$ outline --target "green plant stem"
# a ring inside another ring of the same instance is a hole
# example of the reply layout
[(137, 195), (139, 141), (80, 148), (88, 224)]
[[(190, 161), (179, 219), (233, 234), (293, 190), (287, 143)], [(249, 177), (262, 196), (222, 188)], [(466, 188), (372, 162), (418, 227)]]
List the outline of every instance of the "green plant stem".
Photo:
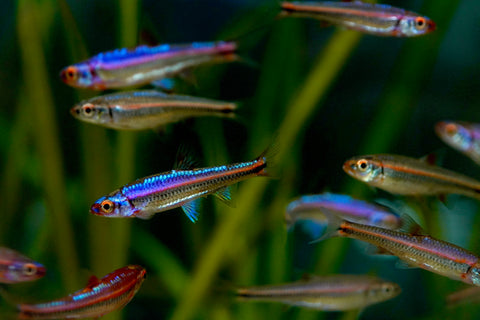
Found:
[(42, 162), (43, 185), (48, 207), (48, 212), (51, 216), (51, 220), (54, 225), (52, 230), (56, 230), (52, 240), (58, 256), (58, 261), (63, 283), (68, 291), (78, 289), (76, 278), (78, 274), (78, 263), (73, 236), (73, 229), (69, 218), (70, 210), (67, 200), (63, 164), (60, 150), (58, 129), (54, 117), (55, 113), (53, 101), (48, 83), (49, 77), (47, 73), (44, 52), (40, 41), (41, 35), (37, 32), (41, 29), (39, 25), (40, 21), (47, 23), (40, 18), (41, 9), (34, 1), (20, 0), (18, 4), (18, 14), (17, 19), (20, 50), (22, 57), (22, 67), (27, 95), (32, 103), (29, 105), (32, 116), (34, 118), (35, 144)]
[(187, 285), (189, 280), (189, 276), (185, 270), (185, 268), (171, 252), (171, 251), (150, 234), (144, 231), (140, 227), (133, 226), (132, 231), (132, 250), (147, 263), (162, 281), (172, 296), (177, 299), (183, 294), (183, 290)]
[[(258, 206), (268, 183), (268, 179), (252, 179), (242, 184), (238, 194), (238, 208), (228, 210), (225, 220), (216, 228), (203, 254), (196, 267), (192, 280), (187, 288), (172, 316), (172, 320), (182, 320), (189, 319), (193, 316), (206, 293), (229, 248), (229, 244), (234, 241), (239, 231), (253, 214), (258, 213)], [(317, 60), (314, 67), (306, 80), (299, 93), (290, 105), (285, 119), (280, 128), (278, 136), (278, 161), (279, 165), (298, 136), (302, 127), (312, 113), (320, 98), (325, 94), (347, 58), (357, 43), (360, 37), (358, 33), (346, 31), (337, 31), (331, 39), (323, 52)]]

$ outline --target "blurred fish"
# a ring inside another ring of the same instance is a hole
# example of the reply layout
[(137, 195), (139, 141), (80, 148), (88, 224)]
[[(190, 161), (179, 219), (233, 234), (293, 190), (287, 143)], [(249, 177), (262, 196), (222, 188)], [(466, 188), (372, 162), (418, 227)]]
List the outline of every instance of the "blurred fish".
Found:
[(107, 275), (100, 280), (93, 276), (87, 287), (58, 300), (33, 305), (27, 304), (21, 304), (17, 306), (19, 313), (18, 319), (59, 319), (96, 318), (118, 309), (123, 308), (134, 296), (140, 287), (145, 277), (146, 272), (144, 268), (134, 265), (130, 265), (119, 269)]
[(130, 49), (125, 48), (99, 54), (89, 59), (67, 67), (62, 70), (60, 74), (62, 81), (71, 86), (81, 88), (88, 88), (96, 90), (102, 90), (147, 84), (165, 78), (178, 75), (186, 70), (199, 65), (228, 62), (238, 59), (235, 53), (237, 46), (235, 42), (221, 42), (197, 42), (189, 44), (167, 44), (151, 47), (145, 45)]
[(393, 229), (399, 228), (402, 224), (401, 218), (388, 208), (384, 206), (371, 204), (365, 201), (355, 199), (347, 195), (327, 193), (303, 196), (293, 201), (287, 206), (286, 215), (286, 220), (288, 228), (292, 227), (298, 221), (307, 221), (308, 223), (325, 224), (326, 220), (325, 216), (322, 212), (322, 209), (326, 209), (348, 220), (363, 224), (372, 225)]
[(469, 302), (473, 302), (478, 303), (480, 300), (480, 287), (475, 286), (473, 287), (469, 287), (455, 292), (447, 296), (446, 301), (448, 306), (454, 306), (460, 304)]
[(376, 277), (360, 275), (333, 275), (331, 276), (317, 276), (290, 283), (240, 288), (236, 290), (236, 294), (241, 300), (252, 301), (257, 301), (278, 302), (290, 305), (328, 311), (339, 311), (359, 309), (390, 299), (400, 294), (401, 290), (397, 284), (384, 281)]
[(41, 264), (34, 261), (11, 249), (3, 247), (0, 247), (0, 283), (16, 283), (36, 280), (44, 276), (46, 272), (45, 267)]
[(413, 12), (407, 11), (403, 9), (381, 4), (372, 4), (359, 1), (347, 2), (331, 2), (327, 1), (323, 2), (292, 2), (281, 2), (282, 11), (281, 16), (304, 17), (314, 18), (320, 20), (347, 28), (375, 35), (384, 36), (409, 37), (422, 35), (432, 32), (436, 27), (434, 22), (428, 18)]
[(419, 267), (452, 279), (462, 281), (469, 284), (480, 286), (480, 257), (456, 245), (436, 239), (428, 235), (425, 235), (421, 228), (417, 225), (407, 216), (402, 217), (404, 221), (403, 229), (412, 230), (412, 234), (378, 227), (359, 224), (342, 219), (331, 212), (324, 211), (328, 221), (328, 225), (327, 229), (322, 237), (315, 242), (328, 238), (338, 236), (352, 238), (370, 243), (379, 248), (379, 253), (390, 254), (394, 255), (402, 259), (407, 267)]
[(460, 194), (475, 198), (480, 200), (480, 181), (471, 178), (443, 168), (429, 164), (422, 160), (398, 155), (380, 154), (374, 155), (357, 156), (346, 161), (343, 166), (343, 170), (351, 176), (370, 185), (387, 191), (394, 194), (409, 195), (429, 195)]
[(136, 217), (149, 220), (153, 214), (175, 208), (180, 206), (193, 223), (199, 218), (197, 210), (200, 198), (212, 194), (227, 202), (231, 201), (231, 196), (229, 186), (243, 180), (257, 176), (268, 176), (267, 168), (270, 164), (272, 150), (267, 148), (259, 157), (252, 161), (226, 165), (186, 170), (174, 170), (145, 177), (128, 184), (97, 200), (91, 207), (90, 212), (94, 214), (109, 217)]
[(458, 121), (444, 121), (436, 124), (435, 129), (437, 134), (445, 143), (461, 152), (469, 157), (478, 164), (480, 164), (480, 124)]
[(236, 108), (236, 104), (232, 103), (196, 97), (167, 94), (154, 90), (145, 90), (141, 91), (132, 91), (109, 94), (85, 100), (72, 107), (71, 112), (74, 117), (83, 121), (100, 125), (113, 129), (128, 130), (137, 130), (158, 128), (160, 126), (187, 118), (205, 116), (233, 117), (233, 112)]

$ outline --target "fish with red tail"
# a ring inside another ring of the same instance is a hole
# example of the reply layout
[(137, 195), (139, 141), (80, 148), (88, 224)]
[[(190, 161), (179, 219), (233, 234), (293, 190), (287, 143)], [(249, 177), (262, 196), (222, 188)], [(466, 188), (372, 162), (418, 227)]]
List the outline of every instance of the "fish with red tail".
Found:
[(251, 161), (227, 165), (190, 169), (186, 169), (191, 166), (182, 167), (178, 170), (174, 170), (145, 177), (129, 183), (107, 195), (100, 198), (91, 206), (90, 211), (93, 214), (106, 217), (112, 217), (149, 219), (156, 213), (176, 208), (181, 207), (187, 216), (192, 222), (196, 222), (198, 218), (198, 207), (200, 199), (212, 193), (227, 203), (231, 200), (231, 194), (229, 186), (243, 180), (258, 176), (268, 176), (267, 167), (271, 166), (271, 158), (274, 152), (270, 147), (258, 157)]
[(410, 267), (419, 267), (452, 279), (462, 281), (469, 284), (480, 286), (480, 257), (459, 246), (437, 239), (425, 234), (421, 228), (412, 221), (408, 216), (404, 216), (404, 225), (401, 229), (410, 230), (410, 233), (371, 226), (356, 223), (345, 220), (330, 212), (325, 211), (324, 213), (328, 220), (328, 224), (327, 229), (322, 237), (315, 242), (331, 237), (345, 237), (360, 240), (371, 244), (379, 248), (380, 252), (397, 256)]
[(145, 278), (146, 272), (143, 267), (135, 265), (129, 265), (113, 272), (100, 279), (92, 277), (87, 287), (60, 299), (38, 304), (19, 304), (17, 307), (19, 311), (18, 319), (30, 319), (34, 320), (45, 319), (65, 319), (96, 318), (111, 312), (122, 308), (130, 302), (139, 289), (142, 283)]

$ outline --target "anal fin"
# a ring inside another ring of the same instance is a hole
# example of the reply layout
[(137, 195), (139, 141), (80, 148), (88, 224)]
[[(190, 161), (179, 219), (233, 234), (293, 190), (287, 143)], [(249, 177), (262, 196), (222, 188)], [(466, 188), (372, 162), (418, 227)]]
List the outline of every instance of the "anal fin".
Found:
[(200, 203), (201, 199), (197, 199), (186, 203), (182, 206), (182, 209), (189, 219), (194, 223), (198, 220), (198, 210)]

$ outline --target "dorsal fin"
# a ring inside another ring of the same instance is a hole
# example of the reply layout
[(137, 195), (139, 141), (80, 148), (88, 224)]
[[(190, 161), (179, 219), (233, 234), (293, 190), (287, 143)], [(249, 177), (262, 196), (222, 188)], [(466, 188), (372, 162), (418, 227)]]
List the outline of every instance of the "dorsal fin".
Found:
[(189, 170), (198, 167), (198, 163), (193, 158), (192, 153), (190, 149), (184, 145), (181, 145), (178, 150), (177, 153), (174, 165), (174, 169), (183, 170)]
[(415, 220), (405, 213), (403, 213), (400, 215), (402, 222), (402, 227), (398, 230), (412, 235), (428, 235), (425, 231)]
[(86, 288), (91, 289), (96, 286), (100, 283), (100, 280), (94, 275), (93, 275), (89, 278)]

